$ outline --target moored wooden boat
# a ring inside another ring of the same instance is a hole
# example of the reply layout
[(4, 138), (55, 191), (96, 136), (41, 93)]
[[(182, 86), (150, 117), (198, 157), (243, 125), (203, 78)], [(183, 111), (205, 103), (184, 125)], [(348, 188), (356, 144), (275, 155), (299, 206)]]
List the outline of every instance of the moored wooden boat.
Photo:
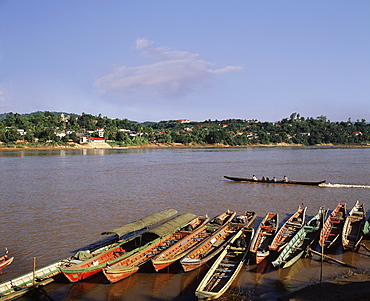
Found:
[(244, 227), (239, 230), (226, 247), (220, 254), (200, 283), (195, 292), (195, 295), (200, 299), (213, 299), (218, 298), (224, 294), (239, 274), (246, 260), (252, 238), (254, 233), (254, 229)]
[(236, 216), (233, 222), (244, 224), (244, 227), (248, 228), (253, 227), (254, 224), (256, 219), (256, 212), (252, 211), (246, 211), (240, 215)]
[(331, 213), (326, 220), (321, 231), (320, 236), (319, 242), (321, 247), (324, 247), (325, 250), (328, 250), (337, 246), (341, 239), (341, 235), (345, 220), (346, 216), (346, 204), (338, 204), (337, 206)]
[(42, 286), (54, 281), (53, 277), (61, 273), (60, 272), (59, 267), (63, 265), (69, 260), (65, 259), (51, 264), (41, 268), (35, 270), (35, 273), (31, 272), (4, 282), (0, 283), (0, 300), (3, 301), (9, 300), (13, 300), (22, 296), (28, 292), (35, 286)]
[[(133, 233), (135, 234), (116, 243), (107, 246), (94, 252), (91, 256), (85, 252), (78, 252), (79, 254), (83, 253), (89, 256), (87, 258), (74, 260), (67, 266), (62, 266), (60, 269), (64, 276), (71, 282), (77, 282), (93, 275), (99, 272), (108, 264), (113, 264), (124, 258), (131, 251), (142, 245), (142, 235), (146, 233), (139, 232), (135, 233), (138, 230), (143, 226), (143, 223), (137, 221), (124, 226), (125, 230), (118, 230), (117, 235), (121, 236), (127, 233)], [(149, 226), (159, 222), (163, 222), (163, 218), (167, 218), (174, 215), (176, 211), (170, 210), (165, 210), (154, 214), (142, 220), (146, 226)], [(176, 217), (165, 222), (171, 225), (171, 221), (175, 219)], [(154, 236), (150, 238), (153, 240), (158, 237)], [(110, 234), (115, 230), (111, 230)]]
[(250, 251), (254, 258), (256, 263), (258, 264), (266, 258), (270, 254), (268, 246), (272, 241), (277, 231), (278, 227), (278, 213), (268, 212), (263, 219), (258, 227), (251, 244)]
[[(112, 265), (108, 265), (102, 270), (107, 279), (112, 283), (119, 281), (130, 276), (138, 271), (140, 267), (150, 260), (154, 256), (160, 253), (173, 245), (177, 242), (186, 242), (189, 236), (195, 231), (204, 227), (209, 219), (205, 217), (196, 217), (192, 214), (187, 213), (182, 215), (187, 218), (181, 220), (178, 227), (162, 235), (158, 235), (158, 238), (136, 250), (122, 260)], [(157, 234), (161, 233), (156, 229), (150, 231)], [(193, 217), (189, 221), (189, 217)]]
[(239, 223), (231, 223), (237, 212), (232, 211), (228, 211), (223, 214), (221, 219), (218, 221), (216, 220), (212, 227), (214, 227), (213, 232), (210, 236), (201, 243), (194, 248), (189, 251), (180, 261), (182, 267), (185, 272), (191, 271), (201, 266), (213, 258), (222, 251), (223, 248), (231, 237), (235, 235), (235, 231), (240, 229), (244, 225)]
[(344, 250), (350, 250), (357, 251), (360, 243), (363, 236), (363, 229), (366, 217), (366, 213), (364, 209), (364, 205), (359, 203), (357, 200), (356, 203), (349, 213), (345, 220), (342, 232), (342, 244)]
[(279, 252), (283, 249), (290, 240), (299, 230), (304, 225), (306, 212), (307, 207), (302, 204), (293, 215), (291, 215), (288, 219), (277, 232), (274, 238), (269, 246), (270, 251), (274, 251)]
[[(211, 220), (203, 227), (198, 229), (188, 236), (185, 241), (179, 241), (170, 247), (151, 259), (151, 261), (155, 270), (158, 271), (168, 266), (184, 257), (190, 250), (200, 244), (211, 235), (214, 230), (215, 221), (221, 220), (226, 213), (222, 213)], [(256, 216), (255, 212), (247, 211), (240, 215), (235, 218), (235, 222), (240, 222), (246, 224), (246, 227), (251, 227), (255, 220)]]
[[(44, 286), (54, 281), (54, 278), (61, 273), (60, 267), (69, 267), (81, 262), (81, 260), (76, 260), (75, 255), (55, 262), (41, 268), (35, 270), (35, 273), (31, 272), (25, 274), (7, 281), (0, 283), (0, 300), (2, 301), (13, 300), (22, 296), (31, 290), (35, 287)], [(164, 220), (176, 214), (178, 210), (172, 209), (166, 209), (156, 213), (155, 213), (147, 217), (128, 224), (121, 228), (117, 228), (118, 232), (115, 232), (118, 236), (131, 233), (132, 231), (136, 231)], [(114, 242), (113, 243), (96, 248), (81, 252), (77, 252), (80, 254), (83, 253), (92, 256), (102, 253), (110, 248), (114, 248), (118, 243)], [(108, 233), (111, 234), (113, 230)]]
[(278, 257), (272, 263), (274, 267), (286, 268), (294, 264), (303, 254), (306, 250), (318, 237), (322, 228), (323, 222), (326, 216), (327, 210), (323, 208), (320, 208), (317, 214), (312, 218), (295, 234), (280, 253)]
[(277, 180), (275, 181), (271, 180), (267, 180), (257, 179), (257, 180), (250, 178), (233, 177), (229, 176), (224, 176), (225, 178), (233, 181), (244, 182), (264, 183), (279, 184), (283, 184), (302, 185), (306, 185), (317, 186), (326, 182), (326, 180), (318, 181), (313, 181), (315, 182), (309, 181), (291, 181)]

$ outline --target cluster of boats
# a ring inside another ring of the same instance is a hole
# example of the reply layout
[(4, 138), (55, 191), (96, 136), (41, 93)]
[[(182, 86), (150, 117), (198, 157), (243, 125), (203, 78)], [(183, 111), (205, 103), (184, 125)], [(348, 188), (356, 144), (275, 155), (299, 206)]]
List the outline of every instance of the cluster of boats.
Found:
[(273, 256), (272, 264), (276, 267), (283, 268), (293, 265), (315, 241), (319, 242), (323, 249), (329, 250), (341, 241), (345, 250), (357, 250), (366, 228), (364, 206), (358, 202), (347, 215), (345, 204), (339, 204), (326, 219), (328, 209), (320, 208), (316, 215), (306, 222), (306, 207), (302, 204), (279, 229), (279, 213), (268, 212), (256, 229), (253, 228), (256, 218), (256, 212), (246, 211), (239, 215), (234, 211), (226, 211), (211, 219), (206, 216), (198, 216), (191, 213), (180, 214), (174, 209), (167, 209), (140, 220), (103, 233), (116, 235), (116, 241), (95, 250), (80, 251), (75, 255), (38, 270), (0, 284), (0, 301), (11, 300), (20, 296), (36, 285), (43, 285), (52, 281), (52, 277), (62, 273), (70, 282), (81, 281), (101, 271), (110, 283), (119, 281), (132, 275), (145, 265), (150, 266), (157, 272), (175, 263), (179, 263), (184, 272), (192, 271), (213, 260), (214, 262), (200, 283), (195, 293), (199, 299), (211, 299), (219, 297), (227, 290), (240, 272), (247, 259), (253, 259), (257, 265), (268, 256)]

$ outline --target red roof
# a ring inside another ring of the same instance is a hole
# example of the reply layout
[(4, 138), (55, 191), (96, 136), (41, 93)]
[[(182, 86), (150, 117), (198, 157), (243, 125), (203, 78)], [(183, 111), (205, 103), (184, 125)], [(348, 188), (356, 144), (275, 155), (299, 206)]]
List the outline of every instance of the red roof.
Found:
[(87, 139), (89, 140), (106, 140), (104, 138), (92, 137), (92, 138)]

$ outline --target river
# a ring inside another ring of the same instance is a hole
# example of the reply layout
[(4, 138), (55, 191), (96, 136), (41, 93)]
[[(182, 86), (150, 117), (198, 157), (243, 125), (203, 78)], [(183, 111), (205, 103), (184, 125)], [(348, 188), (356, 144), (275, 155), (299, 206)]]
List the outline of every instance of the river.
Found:
[[(242, 148), (136, 149), (100, 150), (0, 151), (1, 227), (0, 234), (0, 255), (7, 246), (10, 255), (15, 257), (15, 261), (0, 274), (0, 283), (32, 270), (33, 257), (37, 257), (37, 266), (40, 267), (71, 255), (73, 251), (101, 239), (100, 233), (167, 208), (175, 208), (180, 213), (189, 212), (212, 217), (228, 209), (241, 213), (246, 210), (256, 211), (258, 216), (256, 227), (266, 212), (279, 212), (281, 223), (303, 203), (308, 207), (307, 216), (313, 216), (321, 205), (333, 210), (339, 202), (346, 203), (348, 211), (358, 200), (364, 203), (366, 210), (370, 210), (370, 148), (294, 147), (251, 147)], [(195, 300), (194, 291), (208, 267), (193, 272), (171, 271), (156, 273), (138, 273), (129, 278), (114, 284), (105, 284), (101, 274), (74, 285), (64, 282), (51, 283), (45, 288), (54, 300), (158, 300)], [(277, 270), (269, 266), (247, 266), (234, 284), (234, 290), (248, 292), (253, 300), (270, 300), (310, 283), (318, 283), (320, 274), (320, 263), (314, 259), (302, 259), (289, 269)], [(222, 176), (250, 177), (254, 174), (259, 178), (263, 176), (276, 177), (281, 180), (285, 174), (290, 180), (313, 181), (325, 180), (334, 185), (325, 187), (247, 183), (239, 183), (226, 180)], [(336, 258), (361, 268), (370, 268), (370, 258), (364, 249), (356, 253), (337, 250)], [(327, 278), (349, 270), (345, 267), (324, 262), (323, 276)], [(24, 296), (21, 301), (32, 300)], [(365, 242), (370, 248), (370, 241)]]

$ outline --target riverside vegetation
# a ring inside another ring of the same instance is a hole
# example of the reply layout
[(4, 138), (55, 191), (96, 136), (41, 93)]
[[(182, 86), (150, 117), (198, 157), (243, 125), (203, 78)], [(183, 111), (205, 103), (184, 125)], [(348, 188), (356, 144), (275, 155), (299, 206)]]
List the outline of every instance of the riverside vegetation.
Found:
[(197, 145), (216, 145), (237, 146), (260, 145), (279, 145), (283, 144), (308, 146), (328, 144), (333, 145), (370, 145), (370, 124), (364, 119), (353, 122), (349, 117), (347, 121), (332, 122), (324, 116), (302, 118), (299, 113), (292, 113), (289, 118), (284, 118), (277, 122), (263, 122), (256, 120), (231, 119), (223, 120), (206, 120), (202, 122), (195, 122), (188, 120), (172, 120), (156, 122), (145, 122), (141, 123), (124, 119), (112, 119), (101, 115), (95, 116), (83, 113), (81, 115), (56, 112), (43, 111), (26, 114), (10, 113), (0, 114), (0, 144), (4, 147), (72, 146), (80, 143), (82, 137), (89, 138), (99, 137), (103, 138), (112, 146), (119, 146), (124, 147), (149, 145), (154, 144), (181, 144), (186, 146)]

